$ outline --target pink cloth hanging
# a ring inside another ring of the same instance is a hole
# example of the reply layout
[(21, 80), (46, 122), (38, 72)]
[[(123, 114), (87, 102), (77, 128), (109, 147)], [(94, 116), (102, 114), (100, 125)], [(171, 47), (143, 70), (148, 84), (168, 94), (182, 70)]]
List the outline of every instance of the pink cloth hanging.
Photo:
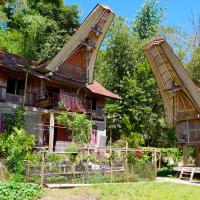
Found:
[(91, 142), (94, 146), (97, 142), (97, 130), (92, 130), (92, 133)]

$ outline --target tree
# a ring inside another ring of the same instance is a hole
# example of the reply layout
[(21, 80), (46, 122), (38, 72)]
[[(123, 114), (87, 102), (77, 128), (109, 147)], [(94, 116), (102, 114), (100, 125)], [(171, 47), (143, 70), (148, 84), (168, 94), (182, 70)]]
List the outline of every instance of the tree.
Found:
[[(57, 1), (36, 0), (34, 1), (16, 1), (5, 3), (1, 8), (1, 12), (5, 15), (1, 20), (4, 25), (2, 35), (7, 35), (7, 32), (11, 31), (11, 32), (15, 31), (15, 34), (22, 34), (22, 41), (23, 42), (19, 43), (21, 51), (19, 54), (33, 60), (42, 61), (48, 60), (53, 57), (66, 42), (69, 38), (79, 26), (79, 11), (77, 6), (64, 6), (63, 0)], [(8, 41), (4, 47), (0, 46), (0, 48), (5, 48), (9, 51), (12, 45), (12, 43)], [(21, 48), (21, 44), (23, 44), (23, 48)]]
[(191, 60), (189, 62), (187, 67), (188, 71), (190, 74), (193, 80), (197, 85), (198, 86), (200, 87), (200, 47), (198, 48), (196, 48), (193, 50)]
[[(112, 139), (116, 140), (120, 138), (125, 138), (131, 142), (135, 146), (142, 143), (142, 138), (144, 138), (144, 144), (148, 146), (165, 146), (173, 144), (174, 146), (174, 139), (172, 142), (171, 135), (174, 134), (173, 128), (163, 125), (163, 118), (164, 114), (162, 101), (154, 78), (149, 65), (146, 60), (144, 54), (144, 50), (145, 46), (150, 39), (157, 34), (162, 9), (157, 9), (158, 5), (147, 0), (133, 23), (134, 24), (134, 28), (126, 23), (123, 18), (119, 18), (115, 19), (113, 24), (110, 29), (104, 44), (104, 49), (99, 54), (97, 62), (97, 68), (95, 76), (100, 82), (108, 88), (117, 93), (122, 97), (122, 101), (115, 103), (108, 101), (106, 105), (107, 121), (107, 131), (108, 135), (112, 135)], [(124, 117), (127, 119), (126, 122), (131, 125), (131, 129), (127, 128), (127, 124), (124, 124)], [(164, 138), (168, 138), (167, 142), (160, 142)], [(147, 24), (143, 21), (149, 16)]]
[(136, 18), (133, 24), (133, 31), (137, 34), (140, 39), (145, 39), (150, 38), (158, 31), (158, 27), (162, 14), (162, 10), (160, 7), (158, 2), (154, 0), (146, 0), (139, 12), (137, 13)]

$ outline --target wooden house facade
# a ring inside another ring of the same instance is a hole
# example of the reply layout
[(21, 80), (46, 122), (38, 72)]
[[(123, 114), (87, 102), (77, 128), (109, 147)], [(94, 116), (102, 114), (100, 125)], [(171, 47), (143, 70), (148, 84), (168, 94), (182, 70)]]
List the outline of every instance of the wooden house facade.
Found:
[(191, 79), (173, 51), (165, 39), (157, 39), (148, 44), (145, 50), (145, 54), (157, 82), (158, 86), (162, 99), (164, 107), (165, 113), (165, 119), (167, 123), (171, 124), (175, 127), (176, 131), (176, 137), (178, 142), (183, 148), (184, 162), (184, 166), (188, 166), (188, 147), (196, 147), (196, 165), (200, 167), (200, 90), (194, 83)]
[[(12, 109), (22, 105), (25, 93), (25, 108), (27, 112), (26, 121), (27, 119), (27, 125), (26, 129), (37, 136), (37, 146), (48, 145), (50, 151), (62, 149), (73, 141), (71, 130), (56, 124), (55, 116), (64, 111), (70, 115), (73, 112), (84, 113), (94, 122), (91, 144), (97, 147), (103, 145), (102, 141), (106, 142), (106, 121), (104, 113), (104, 106), (106, 97), (116, 100), (121, 100), (119, 96), (109, 91), (95, 81), (93, 77), (95, 62), (98, 51), (106, 32), (110, 25), (114, 17), (114, 13), (107, 7), (98, 4), (75, 33), (59, 52), (57, 55), (50, 60), (41, 64), (16, 55), (1, 51), (0, 54), (0, 131), (2, 130), (4, 117), (4, 113), (11, 113)], [(29, 66), (27, 86), (26, 92), (24, 92), (25, 86), (25, 66)]]

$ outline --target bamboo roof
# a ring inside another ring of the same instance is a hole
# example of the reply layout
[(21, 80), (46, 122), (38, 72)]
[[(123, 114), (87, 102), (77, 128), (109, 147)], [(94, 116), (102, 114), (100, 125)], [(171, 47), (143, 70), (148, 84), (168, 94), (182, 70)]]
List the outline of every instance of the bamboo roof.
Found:
[[(200, 113), (200, 93), (198, 87), (194, 83), (189, 76), (181, 63), (165, 39), (157, 39), (148, 44), (145, 49), (145, 54), (157, 82), (160, 93), (163, 101), (165, 113), (165, 121), (171, 124), (174, 124), (174, 121), (177, 121), (177, 113), (179, 113), (179, 117), (181, 112), (189, 111), (195, 113), (195, 114)], [(182, 107), (182, 110), (179, 108)]]

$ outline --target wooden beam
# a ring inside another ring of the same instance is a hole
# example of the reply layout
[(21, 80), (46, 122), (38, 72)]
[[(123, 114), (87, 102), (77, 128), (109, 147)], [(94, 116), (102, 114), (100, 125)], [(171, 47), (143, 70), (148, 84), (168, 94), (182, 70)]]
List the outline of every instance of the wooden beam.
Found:
[(49, 151), (52, 152), (53, 150), (54, 136), (54, 123), (55, 125), (54, 117), (54, 113), (52, 112), (50, 112), (50, 120), (49, 135)]

